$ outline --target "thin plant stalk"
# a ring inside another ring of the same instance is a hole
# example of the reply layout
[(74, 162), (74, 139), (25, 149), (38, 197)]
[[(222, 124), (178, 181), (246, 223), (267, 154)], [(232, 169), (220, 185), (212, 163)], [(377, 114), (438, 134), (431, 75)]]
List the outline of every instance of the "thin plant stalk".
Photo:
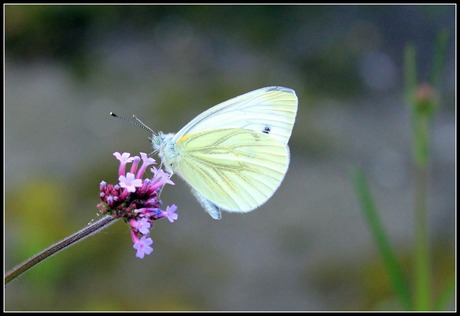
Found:
[(431, 309), (430, 296), (430, 290), (431, 286), (430, 277), (430, 257), (429, 244), (428, 227), (427, 214), (428, 214), (426, 197), (428, 193), (428, 171), (426, 167), (416, 166), (415, 171), (415, 201), (414, 218), (415, 240), (415, 287), (414, 292), (415, 306), (417, 310), (427, 310)]
[(428, 83), (417, 86), (416, 57), (415, 48), (411, 45), (407, 45), (405, 53), (406, 93), (407, 102), (409, 103), (411, 112), (413, 133), (413, 144), (414, 177), (415, 181), (414, 190), (414, 224), (415, 242), (414, 265), (415, 278), (414, 301), (416, 310), (427, 310), (431, 309), (430, 258), (428, 224), (428, 215), (427, 198), (429, 190), (430, 134), (431, 136), (431, 125), (435, 112), (438, 107), (438, 100), (434, 92), (439, 88), (440, 80), (440, 76), (444, 62), (444, 57), (447, 44), (448, 34), (446, 30), (442, 30), (439, 34), (437, 39), (432, 71)]
[(105, 216), (95, 222), (90, 224), (84, 228), (77, 232), (56, 243), (18, 265), (5, 274), (4, 279), (5, 285), (39, 263), (48, 258), (86, 238), (109, 226), (119, 219), (111, 216)]
[(429, 152), (428, 144), (429, 130), (428, 126), (429, 122), (426, 112), (418, 105), (417, 94), (416, 54), (415, 49), (412, 45), (408, 45), (405, 52), (406, 90), (406, 97), (411, 109), (413, 136), (414, 177), (415, 181), (414, 188), (414, 236), (415, 240), (414, 259), (414, 306), (416, 310), (428, 310), (430, 305), (429, 300), (430, 295), (429, 254), (429, 244), (427, 218), (427, 210), (426, 199), (428, 191), (428, 173), (427, 169)]
[(355, 170), (353, 176), (361, 207), (368, 223), (371, 234), (372, 234), (390, 279), (391, 284), (400, 301), (401, 305), (407, 310), (411, 310), (411, 303), (410, 296), (404, 275), (393, 251), (390, 243), (382, 223), (379, 217), (377, 208), (364, 175), (361, 170)]

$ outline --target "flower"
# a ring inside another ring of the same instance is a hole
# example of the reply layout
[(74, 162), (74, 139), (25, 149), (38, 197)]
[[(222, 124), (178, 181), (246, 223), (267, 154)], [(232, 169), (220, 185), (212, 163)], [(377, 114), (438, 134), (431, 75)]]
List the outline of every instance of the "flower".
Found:
[(143, 259), (144, 255), (146, 254), (148, 255), (152, 253), (153, 252), (153, 248), (149, 246), (153, 243), (153, 242), (151, 238), (148, 238), (144, 236), (141, 239), (134, 243), (133, 248), (137, 250), (136, 255), (137, 258)]
[(172, 206), (168, 206), (166, 207), (166, 211), (163, 211), (162, 214), (163, 216), (168, 218), (168, 219), (171, 223), (178, 219), (178, 214), (175, 213), (176, 209), (177, 211), (177, 206), (173, 204)]
[(141, 178), (149, 165), (151, 165), (155, 163), (155, 161), (153, 158), (146, 156), (148, 155), (144, 153), (140, 153), (143, 163), (136, 176), (137, 178)]
[(152, 181), (156, 187), (157, 186), (160, 187), (166, 185), (164, 184), (169, 184), (174, 185), (174, 184), (170, 179), (170, 178), (169, 174), (164, 171), (165, 170), (154, 168), (156, 167), (152, 167), (151, 170), (154, 175)]
[(414, 105), (416, 106), (416, 110), (421, 114), (432, 115), (437, 108), (439, 104), (437, 95), (436, 91), (433, 87), (426, 83), (422, 83), (418, 88), (415, 93), (415, 100)]
[(130, 192), (134, 192), (136, 191), (136, 187), (141, 187), (142, 185), (143, 184), (141, 179), (136, 179), (133, 173), (129, 172), (128, 172), (126, 176), (120, 175), (119, 178), (119, 183), (121, 187), (127, 189), (129, 193)]
[(147, 218), (141, 218), (137, 221), (133, 219), (130, 222), (131, 226), (135, 229), (140, 233), (144, 235), (148, 235), (150, 232), (149, 230), (151, 226), (151, 224), (148, 220)]
[(119, 175), (124, 175), (126, 163), (132, 162), (133, 158), (129, 156), (131, 155), (130, 154), (125, 152), (126, 153), (121, 154), (117, 152), (116, 152), (113, 154), (119, 161), (120, 159)]
[[(153, 179), (143, 178), (148, 167), (156, 162), (145, 153), (140, 153), (140, 157), (136, 156), (132, 157), (126, 152), (122, 154), (117, 152), (113, 155), (121, 162), (118, 171), (118, 184), (108, 184), (102, 180), (99, 185), (100, 191), (99, 195), (102, 202), (97, 205), (101, 213), (111, 215), (116, 218), (123, 218), (130, 226), (132, 239), (134, 244), (134, 248), (137, 250), (136, 257), (141, 258), (145, 255), (149, 255), (154, 249), (150, 246), (153, 242), (149, 235), (154, 221), (164, 217), (168, 218), (169, 222), (174, 222), (178, 217), (176, 205), (167, 206), (165, 210), (161, 210), (162, 201), (159, 199), (159, 195), (166, 184), (175, 184), (169, 179), (170, 175), (161, 169), (153, 167), (149, 169), (153, 174)], [(126, 172), (128, 163), (132, 163), (131, 168)], [(141, 167), (139, 166), (142, 159)]]

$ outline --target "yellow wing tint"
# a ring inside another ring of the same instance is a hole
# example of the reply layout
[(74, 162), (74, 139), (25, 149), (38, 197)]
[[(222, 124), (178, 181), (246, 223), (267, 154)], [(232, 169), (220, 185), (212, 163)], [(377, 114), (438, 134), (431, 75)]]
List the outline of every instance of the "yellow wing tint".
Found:
[(175, 145), (175, 151), (177, 155), (177, 167), (175, 171), (199, 193), (205, 198), (221, 209), (232, 212), (247, 212), (252, 210), (264, 203), (270, 198), (279, 186), (285, 176), (289, 162), (289, 150), (286, 144), (265, 133), (247, 129), (235, 128), (223, 128), (191, 133), (179, 139)]

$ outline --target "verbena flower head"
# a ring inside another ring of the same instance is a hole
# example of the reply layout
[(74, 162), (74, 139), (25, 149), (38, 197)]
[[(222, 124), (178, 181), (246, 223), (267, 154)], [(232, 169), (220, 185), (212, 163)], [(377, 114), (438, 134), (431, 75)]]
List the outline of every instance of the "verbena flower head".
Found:
[[(144, 153), (140, 153), (141, 158), (137, 156), (131, 157), (129, 153), (121, 154), (115, 151), (114, 156), (121, 162), (118, 171), (118, 184), (107, 184), (104, 180), (100, 184), (100, 194), (101, 202), (97, 206), (103, 214), (110, 215), (116, 218), (122, 218), (130, 225), (131, 235), (136, 251), (136, 256), (141, 259), (146, 255), (152, 254), (153, 248), (150, 246), (153, 242), (149, 236), (154, 221), (166, 217), (170, 222), (174, 222), (178, 217), (176, 205), (167, 206), (165, 210), (161, 210), (162, 203), (159, 197), (160, 192), (166, 184), (175, 185), (170, 179), (168, 174), (162, 170), (154, 167), (149, 168), (153, 175), (152, 179), (147, 178), (143, 178), (148, 166), (153, 165), (156, 161)], [(128, 163), (132, 163), (131, 168), (126, 172)], [(141, 167), (138, 166), (142, 159)]]

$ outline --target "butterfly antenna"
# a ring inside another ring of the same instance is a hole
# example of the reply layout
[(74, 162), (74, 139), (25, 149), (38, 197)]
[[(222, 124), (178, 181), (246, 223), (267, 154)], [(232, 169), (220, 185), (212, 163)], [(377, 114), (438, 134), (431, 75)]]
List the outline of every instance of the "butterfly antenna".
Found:
[(133, 114), (133, 118), (137, 121), (134, 121), (118, 115), (113, 112), (109, 112), (112, 117), (115, 117), (128, 122), (132, 124), (150, 132), (153, 134), (155, 134), (153, 130), (145, 124), (139, 119), (134, 115)]

